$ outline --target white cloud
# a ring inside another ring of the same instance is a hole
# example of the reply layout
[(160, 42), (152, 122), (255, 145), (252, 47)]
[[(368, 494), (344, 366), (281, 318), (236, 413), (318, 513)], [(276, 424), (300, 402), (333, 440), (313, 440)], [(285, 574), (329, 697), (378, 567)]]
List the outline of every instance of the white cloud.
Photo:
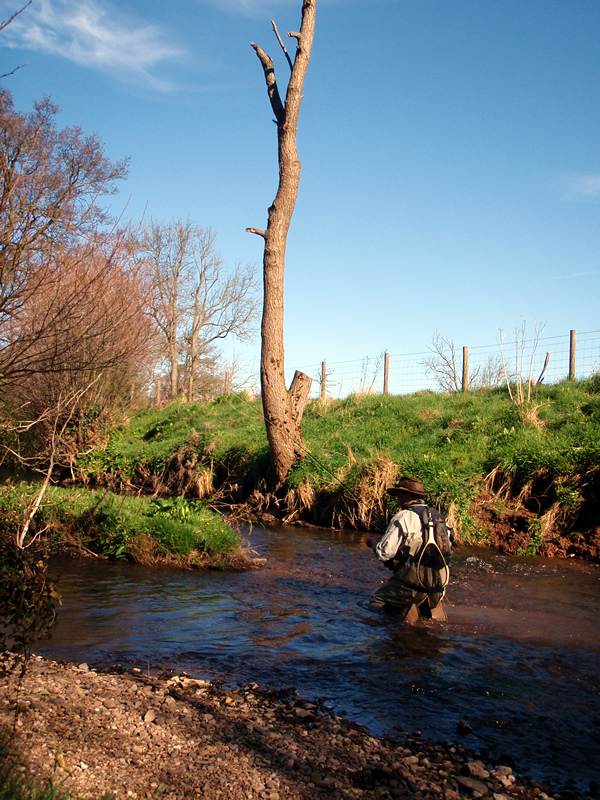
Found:
[[(208, 4), (213, 6), (226, 13), (235, 14), (241, 14), (248, 17), (267, 17), (275, 13), (280, 9), (289, 8), (295, 11), (299, 26), (301, 18), (302, 3), (298, 0), (198, 0), (202, 4)], [(334, 4), (351, 2), (349, 0), (320, 0), (320, 3)]]
[(566, 273), (559, 275), (554, 275), (548, 277), (552, 280), (569, 280), (582, 278), (596, 275), (598, 271), (585, 271), (581, 272)]
[(274, 9), (285, 6), (294, 6), (301, 8), (297, 0), (208, 0), (208, 3), (227, 13), (240, 13), (246, 16), (253, 17), (265, 14)]
[(157, 68), (167, 63), (179, 60), (185, 56), (185, 51), (169, 41), (162, 30), (155, 26), (124, 16), (116, 7), (100, 0), (37, 0), (2, 33), (7, 37), (7, 43), (63, 57), (85, 67), (116, 73), (124, 80), (142, 82), (158, 89), (166, 90), (173, 87), (165, 79), (156, 75)]
[(563, 199), (569, 202), (597, 202), (600, 198), (600, 174), (590, 174), (588, 175), (572, 175), (564, 179), (563, 186)]

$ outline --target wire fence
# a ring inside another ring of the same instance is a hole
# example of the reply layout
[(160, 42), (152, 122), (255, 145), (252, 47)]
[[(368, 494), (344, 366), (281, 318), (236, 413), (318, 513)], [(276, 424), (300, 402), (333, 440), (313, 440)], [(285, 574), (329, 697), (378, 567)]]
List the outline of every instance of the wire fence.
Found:
[(600, 371), (600, 331), (577, 333), (573, 330), (563, 336), (526, 338), (524, 332), (515, 335), (513, 340), (491, 345), (460, 348), (460, 352), (449, 340), (438, 340), (437, 345), (420, 352), (399, 354), (387, 352), (354, 360), (316, 364), (298, 368), (313, 378), (310, 397), (344, 398), (352, 394), (385, 393), (399, 395), (425, 391), (439, 391), (500, 385), (508, 378), (512, 383), (519, 378), (551, 384), (571, 377), (581, 379), (590, 377)]

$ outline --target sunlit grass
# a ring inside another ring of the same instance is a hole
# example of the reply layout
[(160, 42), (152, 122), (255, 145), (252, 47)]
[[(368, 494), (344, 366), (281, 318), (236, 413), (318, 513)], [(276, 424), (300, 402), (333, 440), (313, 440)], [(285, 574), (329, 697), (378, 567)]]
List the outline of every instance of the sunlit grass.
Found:
[[(471, 503), (482, 491), (490, 474), (509, 482), (515, 498), (543, 475), (550, 494), (543, 500), (573, 510), (572, 497), (581, 505), (589, 479), (600, 463), (600, 376), (584, 381), (565, 381), (557, 385), (536, 387), (530, 402), (514, 405), (504, 387), (449, 394), (425, 392), (405, 396), (355, 395), (342, 400), (310, 401), (302, 418), (306, 458), (293, 466), (284, 489), (297, 507), (311, 512), (311, 521), (335, 524), (336, 519), (357, 526), (366, 524), (374, 510), (381, 520), (389, 509), (384, 488), (401, 473), (421, 478), (433, 501), (445, 510), (452, 509), (463, 533), (478, 535), (471, 516)], [(176, 509), (161, 515), (144, 504), (148, 501), (112, 496), (82, 492), (81, 500), (71, 500), (71, 514), (90, 517), (89, 540), (112, 557), (130, 556), (146, 537), (167, 553), (213, 553), (230, 545), (229, 531), (221, 530), (219, 517), (202, 518), (203, 504), (193, 502), (193, 496), (208, 496), (217, 489), (232, 487), (241, 501), (258, 486), (267, 487), (269, 454), (260, 400), (239, 395), (202, 403), (174, 403), (160, 410), (148, 410), (134, 416), (113, 435), (105, 449), (88, 454), (78, 465), (82, 479), (92, 481), (109, 473), (142, 488), (152, 475), (164, 480), (188, 458), (193, 474), (203, 488), (194, 495), (194, 483), (185, 500), (198, 516), (193, 521), (177, 516)], [(74, 512), (78, 502), (86, 504), (86, 509)]]
[[(307, 480), (317, 489), (352, 480), (352, 473), (361, 470), (362, 465), (382, 457), (393, 461), (401, 472), (420, 476), (434, 496), (466, 494), (493, 469), (499, 466), (524, 486), (543, 465), (559, 475), (581, 472), (600, 463), (600, 379), (596, 377), (585, 381), (565, 381), (554, 386), (537, 386), (530, 404), (513, 405), (505, 388), (448, 394), (425, 392), (406, 396), (354, 395), (342, 400), (310, 401), (303, 416), (303, 434), (308, 457), (293, 467), (287, 485), (295, 488)], [(241, 464), (256, 476), (264, 475), (269, 458), (260, 400), (233, 396), (199, 404), (173, 404), (164, 409), (143, 412), (113, 436), (107, 451), (91, 454), (83, 467), (91, 473), (124, 464), (131, 473), (141, 463), (158, 469), (165, 466), (174, 451), (187, 444), (200, 456), (201, 462), (212, 466)]]
[[(224, 556), (239, 547), (239, 536), (220, 516), (209, 509), (201, 502), (191, 502), (181, 498), (158, 501), (143, 497), (116, 495), (107, 491), (50, 487), (36, 515), (36, 526), (49, 530), (50, 538), (62, 544), (70, 542), (75, 546), (80, 545), (96, 554), (114, 559), (153, 560), (169, 557), (200, 564), (205, 556)], [(16, 526), (30, 504), (35, 488), (25, 483), (0, 490), (0, 513), (5, 527)], [(142, 550), (148, 558), (141, 558)]]

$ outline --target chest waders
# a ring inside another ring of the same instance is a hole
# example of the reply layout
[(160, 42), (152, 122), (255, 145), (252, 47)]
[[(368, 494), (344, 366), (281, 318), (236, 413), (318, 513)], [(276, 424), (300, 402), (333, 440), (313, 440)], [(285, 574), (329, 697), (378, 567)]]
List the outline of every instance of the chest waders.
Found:
[(416, 622), (420, 617), (430, 617), (439, 621), (446, 621), (446, 616), (441, 604), (449, 578), (449, 565), (451, 558), (450, 533), (443, 516), (438, 510), (421, 503), (409, 505), (410, 510), (417, 514), (421, 522), (421, 532), (422, 540), (418, 550), (413, 556), (402, 553), (386, 562), (386, 566), (393, 570), (394, 574), (374, 595), (375, 601), (385, 609), (412, 623)]

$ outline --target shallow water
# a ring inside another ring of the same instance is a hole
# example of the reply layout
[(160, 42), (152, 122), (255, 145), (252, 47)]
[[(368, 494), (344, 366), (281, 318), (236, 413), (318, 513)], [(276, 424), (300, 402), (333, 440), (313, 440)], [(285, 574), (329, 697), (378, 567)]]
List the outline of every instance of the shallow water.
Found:
[[(319, 698), (380, 734), (386, 732), (397, 737), (419, 730), (426, 739), (459, 741), (494, 763), (510, 763), (517, 771), (547, 782), (556, 789), (568, 786), (585, 791), (600, 777), (600, 568), (581, 562), (508, 557), (494, 551), (463, 548), (456, 550), (446, 604), (449, 622), (400, 623), (368, 607), (368, 598), (389, 574), (365, 546), (366, 533), (293, 530), (253, 530), (248, 539), (258, 555), (268, 557), (268, 567), (256, 572), (233, 574), (143, 568), (135, 565), (57, 560), (53, 566), (64, 602), (52, 640), (37, 647), (38, 652), (55, 658), (98, 665), (119, 664), (152, 669), (169, 668), (233, 684), (255, 681), (265, 687), (296, 687), (304, 697)], [(460, 737), (455, 727), (462, 718), (472, 726), (472, 732)]]

